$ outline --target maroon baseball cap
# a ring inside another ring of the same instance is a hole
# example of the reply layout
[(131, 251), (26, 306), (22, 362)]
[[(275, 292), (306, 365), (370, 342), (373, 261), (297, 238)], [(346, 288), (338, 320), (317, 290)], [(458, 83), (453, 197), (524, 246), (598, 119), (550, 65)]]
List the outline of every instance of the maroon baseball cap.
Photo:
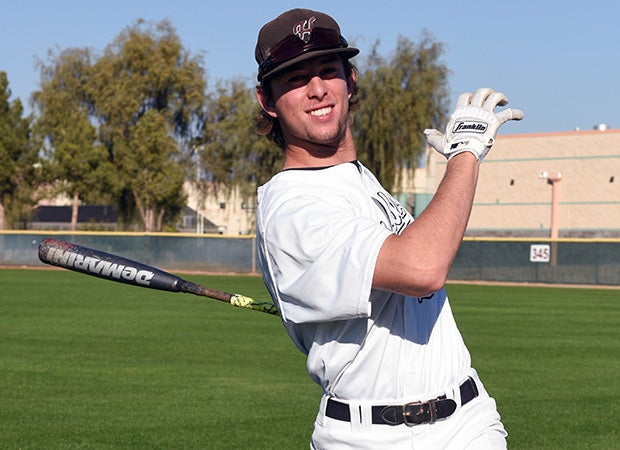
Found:
[(346, 39), (340, 33), (340, 29), (336, 21), (327, 14), (306, 9), (293, 9), (283, 13), (273, 20), (264, 25), (259, 32), (257, 44), (255, 50), (255, 58), (259, 66), (257, 78), (259, 82), (268, 77), (299, 62), (319, 56), (337, 53), (341, 54), (347, 58), (351, 58), (359, 53), (359, 49), (348, 46)]

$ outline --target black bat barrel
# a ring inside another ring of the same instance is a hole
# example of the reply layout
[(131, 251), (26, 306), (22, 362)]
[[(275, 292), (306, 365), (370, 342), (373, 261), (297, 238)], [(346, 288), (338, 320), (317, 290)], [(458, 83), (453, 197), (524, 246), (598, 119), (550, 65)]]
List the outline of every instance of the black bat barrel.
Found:
[(109, 253), (46, 237), (39, 245), (38, 254), (41, 261), (45, 263), (113, 281), (156, 289), (176, 292), (180, 291), (183, 280), (179, 277), (156, 268)]

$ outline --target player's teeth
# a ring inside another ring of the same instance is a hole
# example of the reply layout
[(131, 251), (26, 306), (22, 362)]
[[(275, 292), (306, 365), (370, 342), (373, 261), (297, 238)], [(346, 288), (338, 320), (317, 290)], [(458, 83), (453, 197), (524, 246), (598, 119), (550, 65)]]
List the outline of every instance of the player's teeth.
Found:
[(317, 110), (311, 111), (311, 115), (316, 116), (322, 116), (328, 114), (331, 110), (331, 108), (330, 107), (326, 107)]

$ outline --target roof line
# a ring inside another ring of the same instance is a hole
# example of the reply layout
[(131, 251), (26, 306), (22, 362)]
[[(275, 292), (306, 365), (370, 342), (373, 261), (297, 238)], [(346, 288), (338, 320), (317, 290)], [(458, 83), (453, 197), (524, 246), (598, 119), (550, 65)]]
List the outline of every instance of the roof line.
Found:
[(503, 139), (508, 138), (519, 138), (542, 137), (565, 136), (576, 135), (608, 134), (615, 134), (620, 133), (620, 129), (608, 129), (603, 131), (594, 129), (592, 130), (577, 130), (554, 132), (520, 133), (522, 134), (500, 134), (498, 137)]

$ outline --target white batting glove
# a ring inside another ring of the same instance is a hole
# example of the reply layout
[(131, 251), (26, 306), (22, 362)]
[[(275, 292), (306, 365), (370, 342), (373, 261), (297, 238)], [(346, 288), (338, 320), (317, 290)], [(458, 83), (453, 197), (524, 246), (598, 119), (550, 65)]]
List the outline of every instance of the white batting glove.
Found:
[(457, 154), (464, 152), (472, 152), (480, 163), (494, 144), (496, 134), (500, 126), (509, 120), (521, 120), (524, 116), (523, 111), (516, 109), (506, 109), (498, 113), (494, 113), (495, 107), (507, 105), (508, 100), (503, 93), (495, 92), (489, 88), (478, 89), (475, 94), (467, 93), (461, 94), (458, 98), (456, 108), (447, 125), (445, 135), (435, 129), (425, 129), (424, 133), (427, 141), (434, 149), (445, 156), (448, 160)]

